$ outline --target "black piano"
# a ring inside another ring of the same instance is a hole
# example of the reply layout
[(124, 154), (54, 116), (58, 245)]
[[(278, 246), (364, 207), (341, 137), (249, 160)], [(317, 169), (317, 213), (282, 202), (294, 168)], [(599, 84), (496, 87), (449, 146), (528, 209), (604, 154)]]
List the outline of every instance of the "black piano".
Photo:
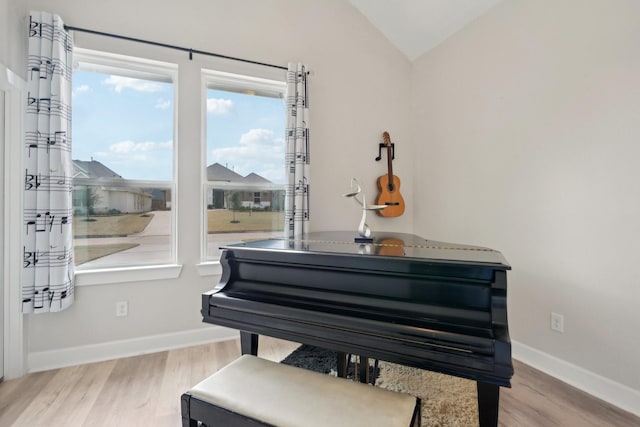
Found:
[(240, 330), (242, 353), (257, 354), (258, 338), (261, 334), (330, 349), (343, 354), (349, 353), (470, 379), (477, 382), (480, 426), (497, 426), (500, 387), (509, 387), (513, 371), (507, 316), (507, 271), (510, 267), (500, 252), (488, 248), (431, 241), (410, 234), (392, 233), (376, 233), (371, 243), (356, 243), (352, 232), (313, 232), (298, 240), (272, 239), (223, 246), (221, 254), (222, 275), (217, 287), (201, 296), (203, 321)]

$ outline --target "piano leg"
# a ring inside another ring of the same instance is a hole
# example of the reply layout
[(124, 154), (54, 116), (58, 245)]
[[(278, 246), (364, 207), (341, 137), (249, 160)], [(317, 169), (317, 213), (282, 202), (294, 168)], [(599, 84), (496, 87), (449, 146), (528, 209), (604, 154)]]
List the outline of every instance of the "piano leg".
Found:
[(243, 331), (240, 332), (241, 344), (241, 352), (244, 356), (244, 354), (249, 354), (257, 356), (258, 350), (258, 334), (251, 333)]
[[(358, 368), (356, 373), (359, 381), (363, 383), (367, 383), (371, 382), (372, 385), (374, 385), (375, 379), (370, 379), (369, 366), (369, 358), (361, 356), (357, 356), (357, 364)], [(336, 352), (337, 362), (337, 377), (347, 378), (348, 372), (349, 360), (350, 354), (342, 352)], [(376, 363), (377, 366), (377, 360)]]
[(348, 369), (348, 362), (347, 357), (348, 357), (347, 353), (343, 352), (338, 352), (336, 353), (337, 361), (337, 376), (342, 378), (346, 378), (347, 377)]
[(497, 385), (477, 381), (477, 393), (479, 416), (479, 427), (498, 427), (499, 396), (499, 386)]
[(369, 361), (368, 357), (358, 356), (358, 371), (359, 381), (362, 383), (367, 383), (367, 385), (370, 381), (369, 374)]

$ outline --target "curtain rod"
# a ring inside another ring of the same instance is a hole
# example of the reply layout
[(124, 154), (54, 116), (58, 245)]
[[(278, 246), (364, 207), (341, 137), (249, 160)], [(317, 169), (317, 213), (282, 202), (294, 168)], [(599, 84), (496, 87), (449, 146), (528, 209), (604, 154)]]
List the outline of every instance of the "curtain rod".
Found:
[(109, 33), (92, 30), (66, 25), (64, 25), (65, 30), (70, 31), (75, 31), (115, 38), (130, 41), (152, 45), (187, 52), (189, 53), (189, 59), (193, 60), (193, 54), (197, 54), (222, 58), (237, 61), (286, 70), (288, 70), (288, 67), (259, 62), (220, 54), (173, 45), (151, 41), (125, 36)]

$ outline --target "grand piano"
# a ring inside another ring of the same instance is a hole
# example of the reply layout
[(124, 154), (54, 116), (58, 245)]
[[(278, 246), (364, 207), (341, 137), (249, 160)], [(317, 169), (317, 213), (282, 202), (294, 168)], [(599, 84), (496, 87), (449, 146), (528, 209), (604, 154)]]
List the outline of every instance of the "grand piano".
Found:
[(510, 267), (500, 252), (488, 248), (431, 241), (410, 234), (394, 233), (376, 233), (372, 242), (356, 243), (352, 232), (314, 232), (297, 239), (272, 239), (221, 246), (222, 276), (215, 289), (201, 295), (203, 322), (234, 328), (240, 330), (242, 353), (257, 354), (259, 335), (266, 335), (334, 350), (340, 354), (348, 353), (470, 379), (477, 382), (480, 427), (497, 426), (500, 387), (509, 387), (513, 371), (507, 316), (507, 272)]

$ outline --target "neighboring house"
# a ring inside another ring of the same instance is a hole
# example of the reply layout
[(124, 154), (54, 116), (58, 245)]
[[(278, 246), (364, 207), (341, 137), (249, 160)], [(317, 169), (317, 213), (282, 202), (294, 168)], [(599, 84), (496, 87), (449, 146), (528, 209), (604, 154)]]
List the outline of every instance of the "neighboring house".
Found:
[[(74, 211), (81, 214), (91, 213), (95, 214), (112, 213), (138, 213), (152, 211), (152, 193), (147, 189), (127, 186), (124, 178), (101, 163), (92, 159), (91, 161), (73, 160), (74, 178), (73, 203)], [(166, 197), (163, 192), (156, 194), (158, 198)], [(123, 185), (118, 185), (118, 181), (122, 181)]]
[(148, 189), (146, 190), (152, 195), (152, 201), (151, 210), (166, 210), (171, 209), (171, 191), (169, 190), (157, 188)]
[[(215, 163), (207, 167), (207, 181), (214, 186), (207, 194), (207, 204), (209, 208), (218, 209), (225, 209), (232, 208), (235, 197), (240, 208), (259, 209), (282, 210), (284, 205), (284, 189), (278, 189), (272, 182), (261, 176), (255, 173), (251, 173), (245, 177), (237, 173), (218, 163)], [(216, 189), (216, 183), (221, 183)]]

